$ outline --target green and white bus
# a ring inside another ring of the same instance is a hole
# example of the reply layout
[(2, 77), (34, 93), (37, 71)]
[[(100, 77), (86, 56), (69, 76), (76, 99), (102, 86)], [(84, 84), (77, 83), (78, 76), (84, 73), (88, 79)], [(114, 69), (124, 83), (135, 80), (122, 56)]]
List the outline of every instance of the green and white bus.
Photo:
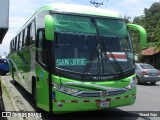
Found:
[(122, 106), (130, 105), (134, 104), (136, 97), (136, 83), (135, 66), (134, 55), (131, 38), (129, 33), (128, 28), (134, 29), (138, 31), (140, 35), (140, 42), (143, 48), (146, 44), (146, 31), (141, 26), (133, 24), (126, 24), (121, 15), (114, 12), (103, 9), (86, 6), (65, 4), (53, 4), (47, 5), (39, 9), (25, 24), (16, 35), (10, 43), (10, 52), (9, 56), (11, 65), (11, 71), (14, 83), (18, 82), (22, 86), (30, 93), (33, 94), (37, 107), (42, 109), (51, 113), (60, 113), (78, 111), (84, 111), (97, 110)]

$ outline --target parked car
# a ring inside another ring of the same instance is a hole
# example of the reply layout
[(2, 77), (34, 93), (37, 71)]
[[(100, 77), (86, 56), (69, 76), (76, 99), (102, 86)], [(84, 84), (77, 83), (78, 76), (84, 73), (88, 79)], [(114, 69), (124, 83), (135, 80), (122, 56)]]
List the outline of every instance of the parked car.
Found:
[(7, 75), (5, 74), (9, 72), (9, 64), (8, 60), (4, 58), (0, 58), (0, 75)]
[(156, 82), (160, 81), (160, 71), (154, 68), (152, 65), (143, 63), (136, 63), (136, 67), (135, 70), (138, 84), (145, 83), (149, 82), (154, 85)]

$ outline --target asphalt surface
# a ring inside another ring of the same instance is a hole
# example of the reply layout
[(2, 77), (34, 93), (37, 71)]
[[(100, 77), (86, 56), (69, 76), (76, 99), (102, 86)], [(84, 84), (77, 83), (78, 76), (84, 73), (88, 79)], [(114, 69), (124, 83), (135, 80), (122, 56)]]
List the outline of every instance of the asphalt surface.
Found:
[(154, 85), (152, 85), (148, 83), (141, 85), (137, 85), (137, 96), (135, 104), (131, 106), (127, 107), (122, 107), (123, 110), (134, 111), (160, 111), (160, 82), (158, 82)]
[[(75, 113), (60, 115), (51, 115), (42, 110), (36, 108), (35, 104), (34, 104), (32, 96), (28, 93), (19, 85), (13, 85), (12, 80), (10, 76), (4, 76), (3, 79), (8, 90), (9, 91), (12, 98), (12, 102), (15, 102), (14, 106), (15, 106), (16, 111), (35, 111), (39, 113), (43, 113), (42, 116), (42, 118), (33, 118), (36, 119), (41, 119), (46, 120), (55, 118), (54, 119), (72, 120), (70, 119), (77, 120), (87, 120), (91, 119), (102, 120), (110, 119), (115, 120), (113, 119), (124, 120), (160, 120), (160, 82), (155, 85), (148, 84), (138, 85), (137, 86), (137, 92), (136, 101), (134, 105), (130, 106), (120, 107), (106, 110), (100, 111), (95, 111), (85, 112)], [(25, 120), (31, 120), (26, 118), (25, 118)], [(158, 117), (155, 116), (159, 115), (158, 116)]]

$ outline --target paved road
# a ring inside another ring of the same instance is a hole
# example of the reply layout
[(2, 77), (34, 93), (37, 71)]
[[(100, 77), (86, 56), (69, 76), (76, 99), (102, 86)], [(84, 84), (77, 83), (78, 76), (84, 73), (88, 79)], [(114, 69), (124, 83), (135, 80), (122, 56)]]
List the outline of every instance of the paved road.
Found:
[[(70, 120), (73, 118), (73, 119), (77, 119), (79, 118), (80, 120), (85, 119), (94, 118), (100, 120), (100, 119), (105, 120), (106, 120), (106, 115), (108, 119), (110, 116), (112, 120), (116, 119), (121, 120), (129, 120), (127, 119), (134, 120), (140, 119), (143, 120), (150, 120), (154, 119), (155, 120), (159, 120), (160, 118), (160, 117), (142, 117), (138, 116), (132, 117), (128, 117), (131, 115), (137, 114), (136, 110), (137, 111), (139, 111), (138, 113), (145, 113), (147, 113), (143, 111), (151, 111), (148, 113), (152, 112), (153, 114), (157, 112), (153, 112), (157, 110), (160, 115), (160, 83), (158, 83), (155, 85), (146, 84), (142, 85), (137, 85), (137, 94), (136, 103), (133, 105), (132, 106), (120, 107), (107, 110), (81, 113), (67, 114), (62, 116), (64, 120), (68, 118)], [(22, 87), (18, 85), (14, 86), (12, 83), (12, 80), (10, 76), (4, 76), (3, 78), (8, 87), (10, 92), (11, 92), (14, 99), (15, 102), (16, 100), (17, 109), (19, 109), (22, 111), (37, 111), (36, 107), (33, 101), (32, 96), (25, 91)], [(57, 119), (62, 119), (62, 117), (58, 116), (51, 116), (54, 117)], [(114, 118), (112, 117), (113, 115), (118, 116), (127, 116), (125, 117), (118, 117)], [(117, 112), (112, 112), (110, 115), (110, 111), (115, 111)], [(41, 119), (43, 119), (43, 120), (47, 119), (46, 117)], [(45, 113), (46, 112), (42, 111), (43, 112)], [(50, 115), (46, 113), (48, 115), (48, 116)]]
[(152, 85), (148, 83), (147, 83), (143, 85), (137, 85), (137, 96), (136, 103), (134, 105), (127, 107), (122, 107), (123, 110), (127, 109), (125, 110), (136, 111), (158, 111), (156, 110), (160, 111), (160, 82), (156, 82), (158, 83), (156, 85)]

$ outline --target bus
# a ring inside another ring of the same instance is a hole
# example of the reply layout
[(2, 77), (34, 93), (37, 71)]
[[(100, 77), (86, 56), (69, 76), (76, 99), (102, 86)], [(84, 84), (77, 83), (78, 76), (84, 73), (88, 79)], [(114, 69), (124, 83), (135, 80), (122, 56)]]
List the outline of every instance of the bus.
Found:
[(14, 83), (19, 83), (27, 91), (32, 94), (36, 104), (38, 107), (48, 112), (57, 114), (67, 112), (84, 111), (88, 111), (106, 109), (120, 106), (133, 105), (136, 99), (136, 82), (135, 67), (134, 52), (131, 39), (130, 34), (128, 29), (133, 29), (139, 32), (139, 37), (142, 48), (146, 46), (146, 32), (143, 27), (135, 24), (126, 24), (121, 14), (109, 10), (80, 5), (64, 4), (50, 4), (41, 8), (26, 22), (15, 36), (10, 43), (10, 52), (9, 57), (11, 66), (10, 69)]

